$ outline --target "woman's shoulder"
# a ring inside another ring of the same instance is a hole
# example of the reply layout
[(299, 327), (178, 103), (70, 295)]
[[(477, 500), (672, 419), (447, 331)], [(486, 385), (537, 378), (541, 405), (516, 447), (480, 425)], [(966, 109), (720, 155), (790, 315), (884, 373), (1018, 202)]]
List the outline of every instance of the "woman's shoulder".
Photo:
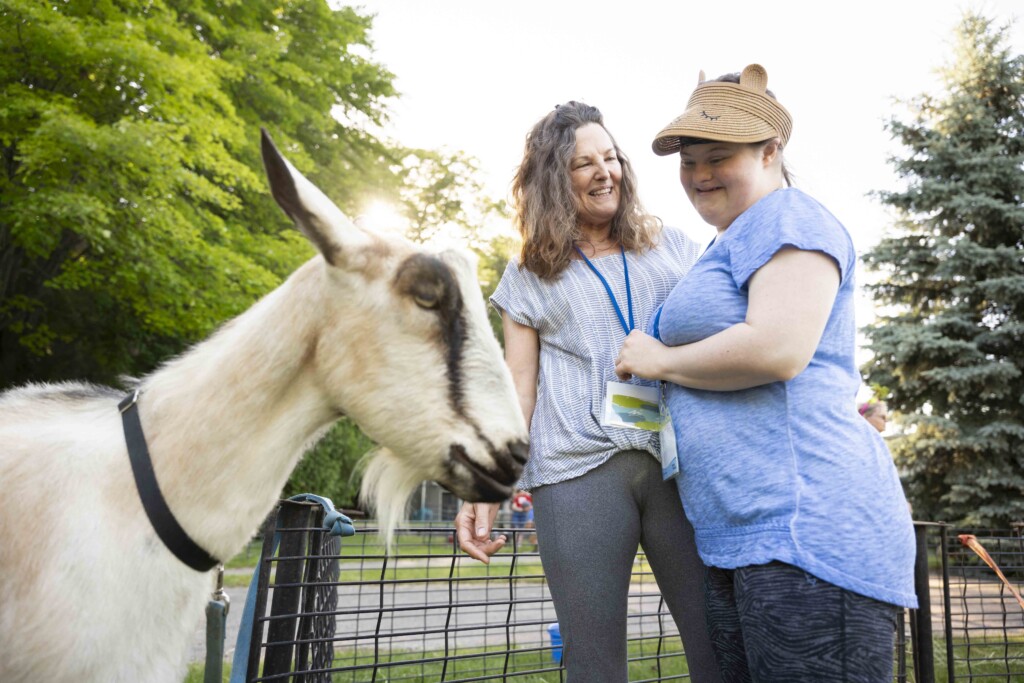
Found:
[(693, 241), (684, 230), (676, 226), (669, 224), (662, 225), (661, 237), (668, 240), (684, 242)]
[(557, 287), (561, 280), (561, 276), (548, 280), (542, 278), (528, 268), (522, 265), (518, 255), (514, 255), (509, 258), (499, 282), (499, 288), (505, 288), (541, 290), (546, 291)]
[[(818, 239), (847, 241), (851, 238), (846, 228), (819, 200), (796, 188), (784, 188), (770, 193), (738, 218), (725, 234), (725, 241), (742, 243), (784, 240), (801, 235), (808, 239)], [(764, 230), (765, 225), (774, 225), (774, 230)]]
[(519, 255), (512, 255), (509, 259), (502, 275), (502, 279), (509, 279), (519, 281), (531, 278), (536, 278), (536, 276), (526, 268), (522, 266)]
[(723, 240), (736, 267), (740, 269), (760, 267), (766, 259), (786, 244), (803, 250), (820, 251), (833, 257), (839, 265), (844, 277), (852, 268), (856, 259), (856, 254), (850, 234), (839, 220), (817, 199), (796, 188), (786, 188), (771, 193), (744, 214), (726, 232)]
[(655, 245), (655, 249), (667, 249), (678, 254), (685, 255), (696, 251), (699, 247), (699, 243), (695, 240), (686, 232), (680, 228), (670, 225), (664, 225)]
[(761, 209), (760, 213), (773, 213), (788, 220), (802, 220), (845, 231), (845, 227), (818, 199), (795, 187), (789, 187), (772, 192), (759, 203)]

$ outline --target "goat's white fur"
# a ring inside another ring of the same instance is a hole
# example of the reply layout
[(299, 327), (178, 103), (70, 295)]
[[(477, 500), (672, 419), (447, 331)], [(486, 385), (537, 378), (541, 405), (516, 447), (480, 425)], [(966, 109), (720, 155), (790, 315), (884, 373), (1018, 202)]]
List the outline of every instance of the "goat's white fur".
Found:
[[(470, 460), (493, 473), (496, 457), (509, 458), (508, 444), (525, 442), (526, 431), (510, 378), (490, 329), (471, 262), (455, 252), (438, 255), (454, 274), (462, 294), (467, 332), (461, 363), (464, 414), (453, 411), (436, 315), (394, 291), (393, 272), (418, 248), (402, 240), (382, 241), (354, 226), (319, 190), (289, 166), (301, 206), (312, 220), (296, 222), (322, 251), (333, 249), (334, 267), (319, 255), (296, 271), (285, 283), (201, 344), (141, 380), (139, 410), (159, 484), (174, 515), (193, 539), (215, 557), (230, 558), (241, 549), (270, 510), (303, 451), (344, 412), (387, 450), (367, 472), (368, 487), (389, 526), (400, 517), (409, 490), (423, 479), (438, 479), (465, 499), (477, 496), (476, 481), (466, 465), (449, 462), (449, 447), (460, 444)], [(187, 647), (211, 588), (211, 576), (191, 570), (172, 555), (156, 536), (140, 504), (128, 460), (115, 391), (82, 384), (26, 386), (0, 396), (0, 682), (181, 682)], [(520, 467), (506, 464), (501, 486)]]

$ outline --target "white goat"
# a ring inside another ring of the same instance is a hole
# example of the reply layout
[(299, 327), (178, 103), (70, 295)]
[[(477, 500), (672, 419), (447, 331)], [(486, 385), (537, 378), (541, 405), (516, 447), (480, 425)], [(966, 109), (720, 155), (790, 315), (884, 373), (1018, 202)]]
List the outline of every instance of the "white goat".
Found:
[[(365, 473), (385, 525), (393, 525), (411, 490), (423, 479), (436, 479), (464, 500), (498, 500), (508, 496), (525, 460), (527, 432), (510, 377), (490, 328), (474, 269), (467, 257), (450, 251), (432, 255), (403, 240), (370, 235), (347, 220), (338, 208), (279, 154), (264, 132), (263, 155), (273, 196), (320, 252), (277, 289), (193, 349), (140, 380), (138, 409), (159, 487), (181, 528), (214, 558), (228, 559), (239, 551), (271, 509), (301, 454), (342, 414), (350, 415), (370, 437), (386, 448)], [(142, 508), (128, 459), (118, 402), (124, 394), (107, 387), (70, 384), (25, 386), (0, 395), (0, 682), (181, 682), (188, 645), (211, 589), (211, 577), (182, 564), (160, 541)]]

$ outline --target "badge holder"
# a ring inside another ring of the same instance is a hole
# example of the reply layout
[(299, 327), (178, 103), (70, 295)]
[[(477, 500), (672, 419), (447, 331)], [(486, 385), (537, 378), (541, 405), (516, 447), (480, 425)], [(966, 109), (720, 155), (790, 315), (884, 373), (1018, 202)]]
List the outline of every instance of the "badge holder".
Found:
[(664, 382), (660, 386), (660, 399), (659, 406), (661, 417), (660, 440), (660, 456), (663, 479), (667, 480), (677, 476), (680, 470), (675, 433), (671, 415), (669, 411)]

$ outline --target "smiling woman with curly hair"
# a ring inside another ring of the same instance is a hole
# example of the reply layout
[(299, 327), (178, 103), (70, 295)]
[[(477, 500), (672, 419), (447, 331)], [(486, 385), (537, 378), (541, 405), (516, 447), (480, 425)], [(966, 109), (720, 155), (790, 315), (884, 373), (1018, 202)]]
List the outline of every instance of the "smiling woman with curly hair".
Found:
[(661, 221), (644, 210), (638, 196), (636, 176), (630, 163), (603, 124), (601, 112), (595, 107), (576, 102), (570, 102), (557, 107), (537, 123), (527, 137), (523, 159), (512, 184), (515, 213), (514, 224), (524, 240), (520, 260), (523, 267), (544, 279), (552, 279), (561, 274), (575, 256), (575, 242), (588, 242), (588, 230), (580, 222), (580, 203), (573, 189), (570, 175), (565, 172), (571, 165), (576, 149), (576, 131), (589, 124), (600, 126), (606, 136), (617, 159), (621, 177), (618, 187), (619, 200), (609, 225), (608, 236), (627, 250), (642, 252), (656, 245), (662, 229)]
[[(523, 240), (522, 255), (510, 263), (490, 301), (502, 312), (506, 356), (531, 433), (530, 457), (518, 486), (532, 493), (536, 536), (564, 642), (564, 660), (570, 683), (595, 681), (623, 683), (627, 680), (626, 618), (630, 576), (638, 545), (642, 546), (683, 639), (691, 677), (697, 683), (719, 681), (705, 627), (701, 585), (704, 568), (696, 553), (691, 529), (672, 484), (663, 480), (657, 428), (636, 404), (657, 406), (657, 388), (646, 382), (616, 383), (614, 375), (614, 355), (631, 329), (646, 327), (651, 314), (696, 259), (698, 246), (680, 231), (664, 226), (640, 206), (632, 167), (605, 128), (598, 108), (570, 101), (544, 116), (527, 135), (523, 159), (512, 185), (517, 226)], [(498, 504), (465, 504), (456, 521), (461, 548), (485, 563), (506, 541), (489, 539)]]

